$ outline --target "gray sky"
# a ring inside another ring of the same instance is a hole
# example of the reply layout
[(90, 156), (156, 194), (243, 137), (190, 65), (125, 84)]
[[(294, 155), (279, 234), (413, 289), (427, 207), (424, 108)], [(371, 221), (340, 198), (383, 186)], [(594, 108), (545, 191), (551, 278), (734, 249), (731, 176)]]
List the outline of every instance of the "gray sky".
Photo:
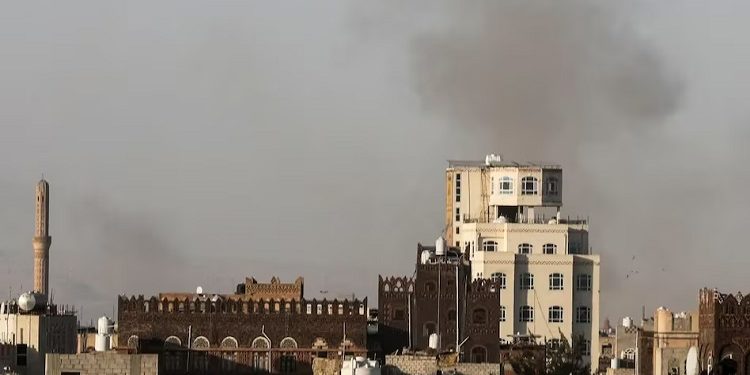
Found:
[(590, 2), (544, 2), (342, 1), (304, 2), (127, 2), (5, 3), (0, 18), (0, 283), (16, 291), (31, 286), (34, 184), (44, 172), (51, 184), (51, 284), (57, 302), (84, 306), (84, 320), (111, 311), (117, 295), (192, 289), (199, 284), (209, 291), (229, 291), (247, 274), (260, 279), (306, 277), (308, 297), (328, 289), (329, 296), (368, 295), (375, 304), (377, 274), (411, 274), (416, 242), (432, 242), (443, 226), (443, 174), (447, 158), (480, 158), (495, 151), (511, 159), (557, 161), (565, 166), (565, 214), (591, 216), (592, 246), (602, 257), (602, 316), (639, 315), (642, 303), (650, 311), (662, 304), (679, 310), (695, 308), (699, 286), (716, 286), (728, 291), (746, 289), (744, 231), (749, 222), (746, 215), (750, 129), (750, 40), (745, 22), (750, 5), (740, 1), (712, 2), (642, 1), (616, 7)]

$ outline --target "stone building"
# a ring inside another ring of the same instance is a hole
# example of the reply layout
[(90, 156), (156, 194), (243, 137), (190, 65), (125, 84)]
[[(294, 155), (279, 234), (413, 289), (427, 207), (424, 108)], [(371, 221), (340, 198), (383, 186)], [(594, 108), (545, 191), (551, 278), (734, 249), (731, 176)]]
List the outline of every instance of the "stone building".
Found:
[[(276, 298), (256, 299), (236, 294), (170, 293), (151, 298), (121, 296), (118, 300), (118, 332), (120, 345), (139, 353), (155, 353), (160, 355), (160, 374), (195, 373), (224, 373), (237, 374), (261, 372), (286, 373), (310, 373), (312, 361), (315, 357), (332, 357), (340, 355), (342, 351), (349, 354), (366, 354), (367, 300), (313, 300)], [(281, 285), (277, 282), (270, 285)]]
[(653, 374), (683, 375), (687, 374), (687, 367), (688, 353), (692, 350), (697, 353), (699, 331), (697, 314), (688, 312), (674, 313), (665, 308), (661, 307), (655, 312), (653, 328)]
[(501, 319), (499, 284), (490, 280), (471, 280), (470, 266), (457, 249), (443, 244), (435, 246), (417, 245), (415, 277), (379, 277), (378, 294), (379, 327), (378, 334), (383, 353), (388, 354), (400, 349), (426, 350), (429, 346), (429, 336), (434, 333), (438, 334), (437, 351), (454, 351), (458, 346), (465, 362), (499, 362), (499, 338), (498, 323)]
[(450, 161), (445, 173), (446, 199), (445, 224), (448, 243), (458, 247), (470, 261), (473, 279), (491, 279), (499, 281), (502, 300), (499, 338), (505, 339), (509, 334), (520, 333), (539, 337), (539, 341), (559, 339), (561, 334), (581, 346), (587, 360), (599, 358), (599, 336), (600, 256), (592, 253), (588, 237), (588, 219), (563, 217), (561, 212), (563, 180), (562, 167), (552, 164), (508, 162), (490, 154), (485, 161)]
[(715, 290), (704, 288), (699, 291), (699, 350), (700, 366), (703, 372), (710, 374), (734, 374), (741, 375), (750, 374), (750, 297), (744, 296), (740, 293), (736, 295), (721, 293)]

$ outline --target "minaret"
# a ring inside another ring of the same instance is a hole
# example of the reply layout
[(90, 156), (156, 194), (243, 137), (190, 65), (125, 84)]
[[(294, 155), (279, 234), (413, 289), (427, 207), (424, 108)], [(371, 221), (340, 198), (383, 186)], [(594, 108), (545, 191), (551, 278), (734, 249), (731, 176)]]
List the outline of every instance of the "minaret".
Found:
[(34, 291), (48, 297), (49, 275), (49, 250), (51, 242), (51, 238), (49, 235), (49, 183), (43, 179), (36, 184), (35, 232), (33, 240), (34, 256)]

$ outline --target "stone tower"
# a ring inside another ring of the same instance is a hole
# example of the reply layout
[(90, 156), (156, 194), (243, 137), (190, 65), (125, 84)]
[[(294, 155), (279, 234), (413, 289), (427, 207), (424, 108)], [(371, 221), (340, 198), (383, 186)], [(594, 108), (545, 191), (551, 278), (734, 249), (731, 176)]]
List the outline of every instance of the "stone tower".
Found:
[(48, 297), (49, 275), (49, 250), (51, 243), (51, 238), (49, 235), (49, 183), (43, 179), (36, 184), (35, 232), (33, 240), (34, 256), (34, 291), (42, 294)]

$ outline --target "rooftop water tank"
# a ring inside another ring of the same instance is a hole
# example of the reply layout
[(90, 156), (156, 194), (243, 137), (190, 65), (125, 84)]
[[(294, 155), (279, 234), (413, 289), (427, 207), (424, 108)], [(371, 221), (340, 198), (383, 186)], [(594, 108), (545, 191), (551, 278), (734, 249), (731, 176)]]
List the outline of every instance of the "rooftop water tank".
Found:
[(424, 265), (425, 264), (427, 264), (430, 258), (430, 252), (427, 250), (423, 250), (421, 253), (420, 259), (420, 263)]
[(445, 255), (445, 240), (441, 235), (435, 242), (435, 247), (436, 249), (435, 254), (439, 256), (441, 256)]
[(431, 333), (428, 340), (428, 344), (429, 348), (437, 350), (438, 346), (438, 335), (435, 333)]
[(101, 316), (97, 321), (97, 330), (98, 334), (107, 335), (112, 333), (112, 322), (108, 317), (104, 316)]
[(625, 317), (624, 319), (623, 317), (622, 323), (623, 327), (628, 328), (632, 327), (633, 323), (633, 319), (629, 317)]

